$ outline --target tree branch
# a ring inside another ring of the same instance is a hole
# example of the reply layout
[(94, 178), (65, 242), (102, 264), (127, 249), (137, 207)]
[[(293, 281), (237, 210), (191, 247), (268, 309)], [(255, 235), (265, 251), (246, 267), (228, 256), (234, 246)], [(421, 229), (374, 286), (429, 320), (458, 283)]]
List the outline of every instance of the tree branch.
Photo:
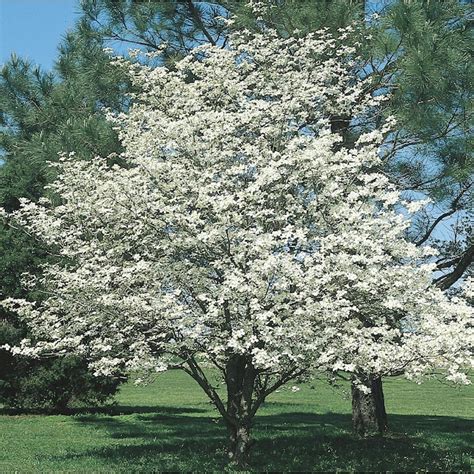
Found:
[(193, 3), (193, 0), (187, 0), (187, 5), (190, 13), (196, 25), (202, 32), (211, 45), (214, 46), (216, 45), (216, 42), (206, 28), (200, 16), (199, 17), (199, 13)]
[(223, 418), (231, 424), (233, 420), (229, 416), (222, 401), (217, 393), (193, 357), (191, 356), (187, 358), (186, 362), (189, 368), (189, 369), (183, 367), (183, 370), (191, 376), (198, 383), (214, 404)]
[(415, 245), (420, 246), (429, 239), (432, 233), (438, 224), (447, 217), (452, 215), (459, 210), (459, 203), (464, 194), (471, 188), (471, 183), (463, 189), (461, 191), (455, 199), (451, 202), (450, 209), (444, 213), (438, 216), (435, 220), (429, 227), (423, 236), (419, 240), (415, 241)]
[(283, 385), (292, 379), (304, 374), (307, 370), (301, 369), (302, 370), (294, 369), (291, 371), (286, 373), (271, 386), (260, 393), (254, 402), (252, 408), (251, 412), (251, 416), (255, 415), (262, 402), (264, 401), (266, 397)]
[(462, 276), (469, 266), (473, 263), (474, 259), (474, 244), (471, 244), (459, 260), (456, 266), (453, 271), (436, 279), (434, 283), (437, 287), (443, 290), (447, 290), (457, 282)]

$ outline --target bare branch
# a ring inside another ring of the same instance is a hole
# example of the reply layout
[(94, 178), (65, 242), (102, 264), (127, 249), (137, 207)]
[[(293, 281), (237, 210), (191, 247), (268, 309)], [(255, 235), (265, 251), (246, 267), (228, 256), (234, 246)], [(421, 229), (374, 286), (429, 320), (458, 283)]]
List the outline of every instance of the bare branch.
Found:
[(419, 246), (428, 240), (432, 234), (432, 233), (439, 223), (446, 218), (452, 215), (459, 210), (459, 204), (461, 199), (464, 195), (470, 188), (473, 184), (471, 183), (463, 188), (456, 198), (451, 202), (450, 209), (437, 217), (429, 227), (423, 236), (414, 243)]

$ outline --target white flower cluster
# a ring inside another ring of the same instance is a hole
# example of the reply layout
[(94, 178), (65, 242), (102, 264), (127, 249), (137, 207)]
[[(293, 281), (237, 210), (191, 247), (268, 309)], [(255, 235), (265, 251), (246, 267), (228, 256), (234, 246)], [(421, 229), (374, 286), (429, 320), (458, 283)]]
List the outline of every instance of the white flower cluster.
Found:
[(472, 363), (472, 309), (460, 299), (451, 301), (431, 284), (432, 266), (423, 264), (423, 251), (403, 239), (409, 221), (396, 211), (401, 199), (383, 174), (376, 172), (381, 132), (365, 134), (351, 150), (343, 147), (339, 136), (330, 132), (331, 116), (357, 115), (383, 98), (363, 97), (364, 84), (353, 77), (353, 50), (340, 48), (335, 55), (335, 42), (323, 31), (300, 38), (282, 39), (270, 33), (234, 38), (231, 48), (200, 47), (170, 70), (116, 61), (127, 70), (140, 91), (129, 113), (115, 118), (125, 150), (125, 166), (110, 166), (101, 157), (86, 163), (65, 155), (58, 165), (59, 176), (52, 187), (63, 203), (57, 207), (27, 202), (11, 217), (58, 250), (64, 260), (47, 266), (39, 283), (50, 296), (39, 306), (12, 300), (3, 303), (19, 312), (30, 323), (36, 343), (23, 342), (23, 352), (76, 351), (90, 358), (97, 373), (111, 374), (115, 370), (162, 370), (169, 361), (184, 360), (196, 354), (222, 368), (233, 354), (244, 355), (261, 374), (289, 373), (295, 368), (318, 368), (384, 375), (403, 372), (415, 379), (437, 367), (445, 368), (451, 379), (465, 381), (461, 375)]

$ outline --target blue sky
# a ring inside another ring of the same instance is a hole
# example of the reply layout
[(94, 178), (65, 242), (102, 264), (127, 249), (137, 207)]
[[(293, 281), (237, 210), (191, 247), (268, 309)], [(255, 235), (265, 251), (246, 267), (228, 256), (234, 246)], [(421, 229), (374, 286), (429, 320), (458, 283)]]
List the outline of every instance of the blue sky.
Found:
[(79, 0), (0, 0), (0, 64), (4, 63), (14, 51), (19, 56), (26, 57), (36, 64), (40, 65), (47, 70), (52, 68), (54, 60), (57, 55), (57, 47), (65, 32), (73, 26), (77, 15)]

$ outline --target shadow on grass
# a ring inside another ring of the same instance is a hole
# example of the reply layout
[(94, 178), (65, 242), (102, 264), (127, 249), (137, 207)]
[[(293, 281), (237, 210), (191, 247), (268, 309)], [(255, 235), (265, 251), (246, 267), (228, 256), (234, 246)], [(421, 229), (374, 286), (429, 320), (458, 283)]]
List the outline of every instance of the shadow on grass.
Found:
[[(257, 419), (253, 433), (256, 443), (252, 452), (252, 468), (258, 471), (326, 471), (345, 470), (368, 471), (437, 471), (470, 470), (469, 457), (473, 425), (471, 421), (459, 418), (410, 415), (390, 415), (393, 431), (383, 438), (360, 439), (350, 432), (350, 415), (328, 413), (318, 414), (296, 412), (261, 416)], [(110, 445), (82, 452), (71, 453), (61, 458), (98, 458), (110, 468), (132, 470), (223, 470), (226, 464), (224, 451), (226, 431), (221, 421), (211, 417), (202, 415), (202, 410), (196, 409), (161, 407), (127, 407), (127, 412), (136, 414), (128, 418), (89, 414), (75, 417), (76, 421), (92, 429), (104, 430), (111, 439)]]
[(21, 408), (0, 408), (0, 416), (36, 415), (70, 415), (74, 416), (81, 415), (106, 415), (115, 416), (132, 414), (163, 413), (169, 412), (174, 414), (183, 413), (197, 413), (209, 411), (208, 410), (196, 408), (176, 407), (138, 406), (112, 404), (100, 407), (76, 407), (63, 409)]

